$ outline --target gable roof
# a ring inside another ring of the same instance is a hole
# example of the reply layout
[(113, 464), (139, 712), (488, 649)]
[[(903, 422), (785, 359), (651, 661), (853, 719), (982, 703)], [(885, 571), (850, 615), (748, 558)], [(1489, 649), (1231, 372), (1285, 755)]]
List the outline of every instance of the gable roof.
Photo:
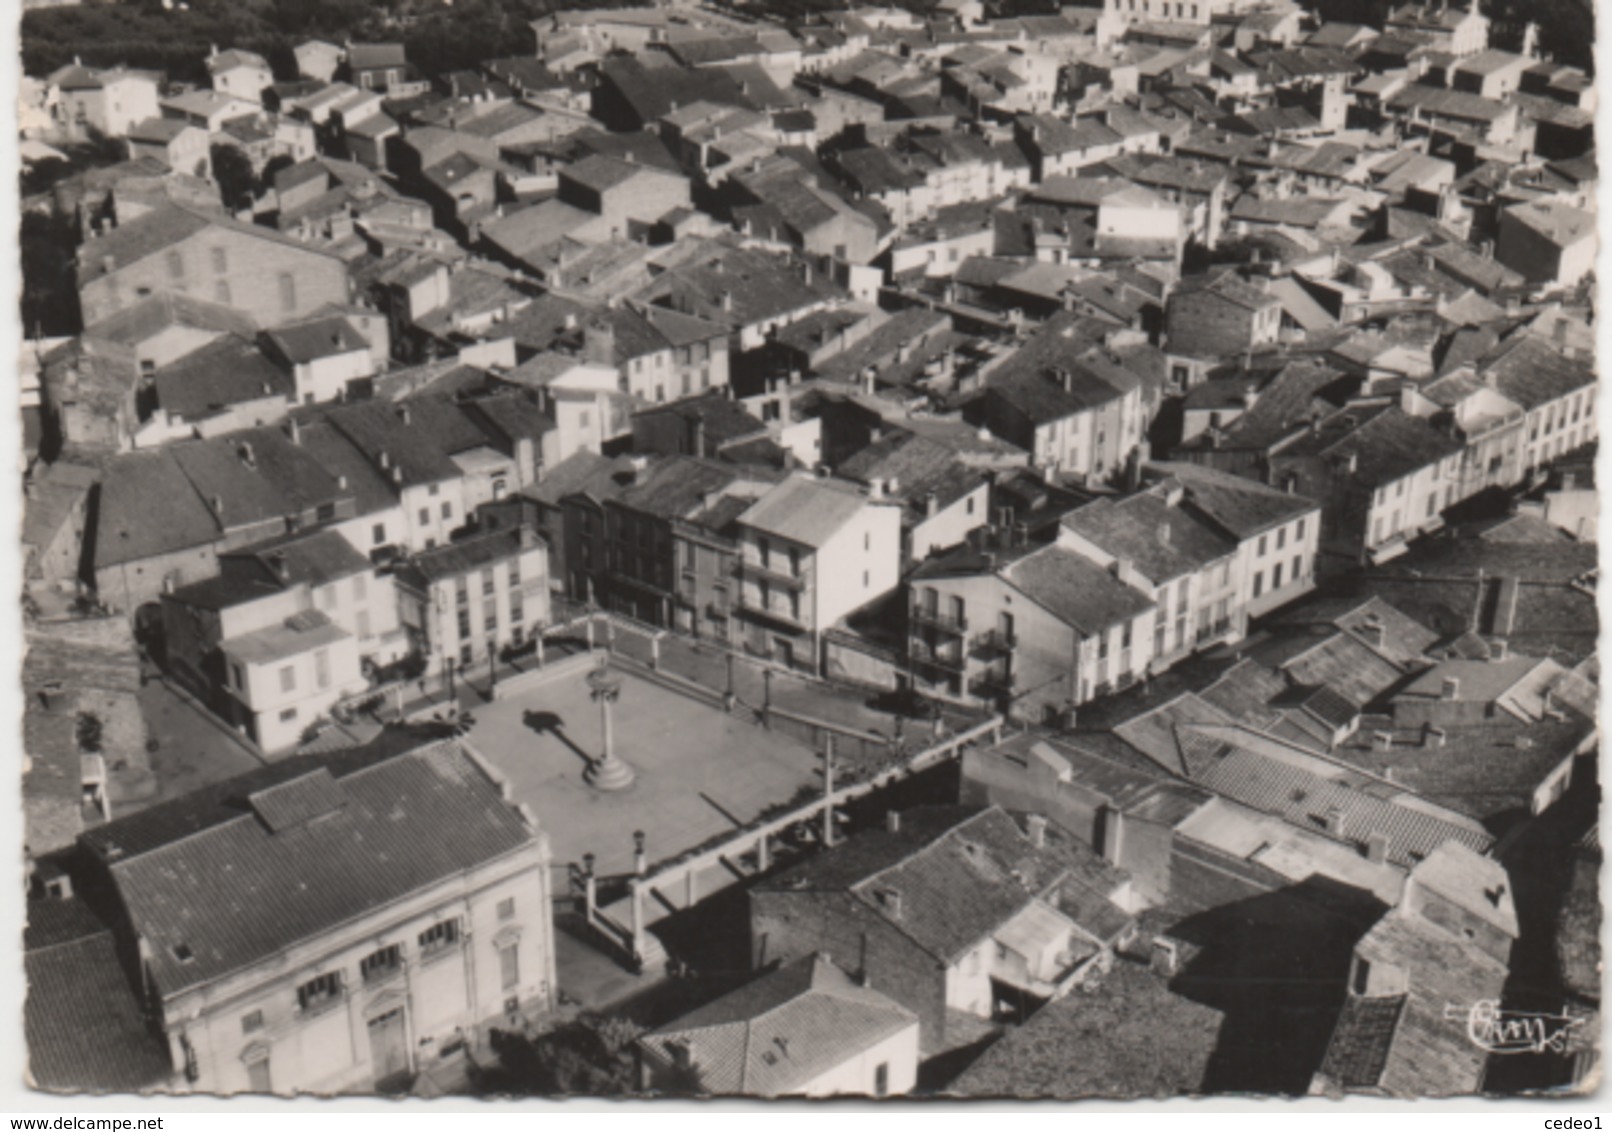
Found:
[(80, 286), (159, 253), (207, 229), (214, 228), (296, 249), (309, 255), (340, 261), (335, 252), (301, 242), (267, 227), (241, 222), (219, 215), (205, 213), (170, 202), (119, 225), (95, 240), (80, 246), (77, 262), (78, 282)]
[(169, 448), (148, 452), (132, 452), (114, 457), (107, 466), (101, 487), (92, 546), (94, 566), (99, 569), (211, 544), (220, 537), (220, 524), (179, 466)]
[(915, 1014), (873, 989), (856, 983), (821, 954), (811, 954), (791, 962), (714, 1001), (655, 1030), (640, 1040), (670, 1062), (674, 1045), (684, 1045), (704, 1090), (714, 1095), (777, 1096), (793, 1093), (820, 1075), (859, 1056), (902, 1031), (919, 1025)]
[(1061, 526), (1118, 559), (1131, 562), (1142, 575), (1157, 585), (1197, 571), (1235, 552), (1236, 543), (1195, 519), (1192, 515), (1150, 489), (1118, 500), (1106, 496), (1071, 512), (1063, 517)]
[(902, 812), (900, 830), (875, 830), (860, 834), (834, 849), (764, 881), (760, 890), (774, 892), (844, 892), (948, 967), (1042, 898), (1056, 899), (1056, 889), (1072, 877), (1091, 876), (1099, 887), (1117, 874), (1092, 853), (1060, 840), (1037, 848), (1000, 807), (928, 806)]
[(1245, 540), (1272, 528), (1319, 510), (1319, 504), (1309, 498), (1280, 490), (1247, 478), (1196, 463), (1160, 461), (1148, 466), (1169, 476), (1182, 486), (1188, 506), (1213, 522), (1239, 540)]
[(133, 1093), (164, 1087), (173, 1075), (172, 1060), (166, 1043), (148, 1024), (141, 1003), (125, 976), (113, 935), (78, 901), (29, 901), (24, 960), (27, 989), (24, 1012), (28, 1084), (44, 1090), (77, 1093)]
[(277, 396), (291, 401), (295, 396), (295, 385), (292, 376), (268, 360), (253, 341), (231, 334), (225, 334), (159, 369), (154, 376), (158, 405), (179, 420), (194, 421), (241, 403)]
[(282, 326), (266, 332), (268, 339), (276, 346), (283, 357), (294, 365), (299, 365), (339, 354), (369, 349), (369, 344), (343, 316), (331, 315)]
[(754, 503), (738, 518), (741, 525), (814, 548), (822, 547), (848, 522), (872, 501), (858, 487), (844, 482), (796, 474), (787, 479)]
[[(454, 742), (439, 742), (335, 778), (324, 768), (233, 800), (234, 816), (193, 832), (184, 824), (164, 824), (162, 814), (135, 815), (148, 841), (141, 847), (123, 846), (121, 821), (96, 829), (92, 848), (106, 862), (133, 928), (150, 943), (149, 968), (159, 994), (168, 997), (251, 967), (366, 913), (460, 876), (468, 870), (515, 853), (531, 844), (536, 832), (502, 796), (498, 785)], [(317, 776), (324, 800), (311, 814), (272, 811), (268, 805), (286, 790), (313, 784)], [(457, 831), (451, 839), (432, 834), (448, 827)]]
[(1138, 590), (1121, 582), (1110, 573), (1075, 552), (1056, 545), (1050, 545), (1029, 553), (1002, 567), (1001, 575), (1047, 611), (1085, 636), (1090, 636), (1133, 618), (1155, 605), (1152, 599)]

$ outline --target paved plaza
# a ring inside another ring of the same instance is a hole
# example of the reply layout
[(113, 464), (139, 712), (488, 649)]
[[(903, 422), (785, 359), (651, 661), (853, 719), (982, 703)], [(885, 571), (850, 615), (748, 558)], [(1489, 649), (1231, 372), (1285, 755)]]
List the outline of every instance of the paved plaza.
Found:
[(586, 851), (597, 854), (597, 871), (605, 876), (627, 872), (633, 865), (633, 830), (645, 831), (650, 862), (665, 858), (751, 820), (770, 805), (789, 801), (802, 786), (820, 784), (818, 756), (806, 745), (787, 736), (769, 732), (619, 669), (621, 694), (612, 708), (616, 755), (637, 772), (633, 786), (614, 794), (593, 789), (583, 778), (589, 761), (602, 752), (601, 717), (581, 670), (559, 676), (521, 695), (475, 706), (469, 741), (509, 779), (516, 800), (527, 804), (550, 836), (556, 864), (577, 861)]

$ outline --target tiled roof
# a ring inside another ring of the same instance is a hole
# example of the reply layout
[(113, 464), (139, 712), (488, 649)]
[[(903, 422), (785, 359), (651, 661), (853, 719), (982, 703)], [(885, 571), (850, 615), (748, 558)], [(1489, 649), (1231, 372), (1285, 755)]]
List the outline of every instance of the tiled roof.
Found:
[(945, 1090), (948, 1096), (1026, 1100), (1040, 1098), (1073, 1099), (1108, 1097), (1130, 1100), (1200, 1094), (1211, 1087), (1212, 1064), (1222, 1039), (1223, 1012), (1170, 991), (1166, 978), (1131, 960), (1121, 958), (1097, 984), (1042, 1007), (1025, 1024), (1011, 1028)]
[(870, 505), (870, 500), (859, 488), (847, 483), (797, 474), (786, 480), (764, 496), (741, 516), (741, 525), (815, 548), (821, 547), (863, 508)]
[(1271, 705), (1289, 690), (1288, 680), (1278, 671), (1249, 658), (1243, 658), (1198, 693), (1202, 700), (1212, 705), (1234, 720), (1261, 729), (1274, 722), (1279, 714)]
[(1245, 540), (1261, 532), (1319, 510), (1319, 505), (1306, 497), (1282, 491), (1246, 478), (1194, 463), (1159, 462), (1149, 465), (1181, 483), (1188, 506), (1200, 513), (1240, 540)]
[(1346, 407), (1317, 422), (1311, 434), (1282, 449), (1282, 456), (1317, 456), (1336, 459), (1352, 459), (1354, 466), (1353, 478), (1364, 487), (1376, 488), (1391, 483), (1460, 452), (1462, 443), (1435, 428), (1423, 418), (1410, 416), (1393, 404), (1378, 408)]
[(866, 447), (839, 465), (835, 474), (862, 483), (884, 480), (890, 497), (906, 502), (911, 517), (920, 520), (927, 514), (927, 499), (932, 493), (938, 506), (946, 507), (984, 482), (984, 472), (959, 463), (954, 448), (935, 440), (898, 429)]
[(1191, 692), (1187, 692), (1151, 710), (1114, 726), (1112, 732), (1127, 744), (1170, 772), (1194, 780), (1208, 766), (1212, 750), (1206, 752), (1200, 744), (1184, 741), (1191, 738), (1190, 724), (1231, 724), (1235, 720), (1207, 699)]
[(179, 293), (163, 292), (117, 310), (90, 327), (87, 332), (97, 338), (134, 345), (144, 341), (175, 325), (250, 338), (257, 331), (253, 319), (244, 312)]
[[(1067, 880), (1089, 874), (1092, 850), (1060, 840), (1037, 849), (1004, 811), (995, 806), (982, 810), (959, 807), (923, 807), (901, 814), (901, 831), (878, 830), (860, 835), (837, 848), (764, 882), (766, 889), (781, 891), (846, 891), (930, 954), (949, 965), (1040, 899), (1056, 904), (1055, 890)], [(1106, 866), (1096, 874), (1113, 875)]]
[(249, 428), (214, 438), (181, 442), (167, 448), (197, 494), (214, 506), (221, 527), (231, 529), (298, 513), (340, 500), (346, 493), (337, 480), (279, 428)]
[(369, 344), (346, 319), (338, 316), (328, 316), (282, 326), (266, 332), (267, 336), (285, 358), (296, 366), (334, 355), (368, 349)]
[(253, 665), (273, 664), (294, 657), (308, 655), (312, 650), (350, 639), (351, 634), (334, 624), (321, 610), (306, 610), (287, 617), (279, 624), (271, 625), (228, 638), (221, 646), (226, 655)]
[[(149, 968), (159, 993), (168, 996), (248, 968), (369, 911), (425, 890), (530, 845), (534, 831), (457, 743), (443, 741), (335, 778), (344, 804), (330, 814), (278, 834), (247, 804), (234, 816), (187, 835), (188, 824), (174, 823), (163, 836), (158, 818), (142, 822), (143, 848), (123, 844), (120, 821), (96, 831), (104, 859), (115, 845), (125, 851), (109, 858), (109, 868), (133, 926), (150, 944)], [(453, 837), (436, 836), (442, 829), (454, 829)]]
[(443, 397), (421, 396), (396, 405), (375, 402), (340, 405), (329, 410), (327, 419), (351, 441), (371, 462), (378, 465), (384, 462), (401, 469), (402, 487), (459, 478), (461, 471), (450, 457), (492, 443), (486, 435), (455, 402)]
[(397, 488), (373, 463), (336, 428), (321, 416), (310, 415), (305, 419), (299, 419), (300, 441), (311, 457), (333, 477), (344, 478), (355, 502), (355, 511), (358, 516), (370, 515), (394, 506), (398, 498)]
[(657, 120), (678, 106), (704, 101), (758, 110), (757, 102), (727, 73), (718, 67), (648, 66), (634, 58), (607, 59), (598, 67), (604, 80), (616, 88), (641, 122), (648, 123)]
[(1370, 835), (1381, 834), (1388, 838), (1388, 860), (1406, 868), (1427, 857), (1447, 841), (1455, 841), (1478, 852), (1487, 852), (1494, 838), (1475, 827), (1429, 812), (1428, 804), (1418, 800), (1411, 804), (1377, 797), (1358, 788), (1323, 777), (1305, 768), (1228, 744), (1217, 738), (1212, 741), (1220, 749), (1194, 778), (1201, 786), (1232, 800), (1282, 818), (1294, 826), (1324, 834), (1326, 815), (1335, 809), (1342, 815), (1342, 839), (1363, 846)]
[(629, 456), (606, 457), (583, 448), (547, 471), (541, 482), (527, 491), (529, 495), (540, 502), (556, 506), (568, 495), (580, 492), (599, 498), (613, 497), (631, 482), (632, 462)]
[[(167, 1086), (174, 1072), (166, 1041), (151, 1030), (142, 1004), (125, 976), (113, 934), (86, 912), (72, 929), (47, 940), (31, 939), (25, 946), (24, 964), (27, 987), (24, 1015), (28, 1083), (52, 1092), (90, 1093), (134, 1093)], [(53, 918), (59, 910), (48, 906), (57, 902), (30, 903), (29, 917)], [(75, 900), (67, 906), (81, 908)]]
[[(1481, 1088), (1488, 1053), (1470, 1039), (1463, 1024), (1453, 1024), (1446, 1014), (1447, 1005), (1469, 1006), (1485, 1000), (1499, 1000), (1506, 981), (1506, 965), (1432, 923), (1396, 910), (1381, 920), (1356, 947), (1356, 954), (1369, 963), (1396, 967), (1406, 972), (1407, 992), (1379, 1079), (1371, 1083), (1400, 1096), (1434, 1097), (1475, 1093)], [(1370, 1067), (1358, 1062), (1350, 1067), (1361, 1071)]]
[(132, 452), (117, 456), (108, 464), (102, 485), (93, 541), (94, 566), (97, 570), (213, 543), (220, 537), (221, 528), (212, 511), (193, 487), (169, 448), (148, 452)]
[(687, 518), (703, 510), (706, 497), (714, 493), (720, 493), (740, 478), (740, 473), (730, 465), (689, 457), (675, 456), (657, 462), (617, 497), (621, 505), (636, 511), (663, 518)]
[[(1091, 343), (1078, 335), (1079, 317), (1064, 311), (1047, 322), (989, 376), (986, 395), (999, 397), (1037, 424), (1059, 420), (1112, 403), (1129, 391), (1108, 380), (1107, 371), (1096, 370), (1076, 358), (1077, 351)], [(1067, 384), (1058, 372), (1060, 368), (1067, 376)]]
[(1526, 409), (1533, 409), (1595, 384), (1596, 379), (1593, 367), (1587, 360), (1570, 358), (1543, 338), (1528, 332), (1517, 336), (1481, 365), (1482, 375), (1493, 380), (1497, 390)]
[(398, 569), (397, 573), (400, 580), (423, 588), (439, 581), (472, 573), (513, 558), (523, 551), (521, 530), (495, 531), (495, 532), (417, 553)]
[(77, 269), (79, 286), (158, 253), (208, 228), (218, 228), (300, 250), (310, 255), (335, 257), (335, 253), (302, 243), (264, 226), (239, 222), (217, 214), (208, 214), (170, 203), (123, 223), (80, 249)]
[(874, 989), (857, 984), (819, 953), (800, 958), (646, 1035), (641, 1041), (670, 1063), (672, 1045), (684, 1045), (704, 1091), (714, 1094), (772, 1097), (796, 1093), (806, 1084), (918, 1023), (916, 1016)]
[(1380, 1083), (1406, 1001), (1405, 995), (1371, 998), (1349, 995), (1345, 1000), (1321, 1068), (1326, 1077), (1347, 1089), (1374, 1088)]
[(1053, 545), (1032, 552), (1002, 568), (1002, 575), (1028, 597), (1083, 635), (1090, 636), (1133, 618), (1153, 606), (1153, 601), (1140, 591), (1121, 582), (1110, 573), (1075, 552)]
[(183, 421), (195, 421), (241, 403), (272, 397), (295, 399), (295, 385), (292, 376), (268, 360), (254, 341), (227, 333), (158, 370), (154, 377), (158, 404), (167, 412)]
[(1297, 684), (1309, 687), (1329, 686), (1358, 707), (1364, 707), (1401, 680), (1403, 673), (1397, 666), (1352, 634), (1341, 631), (1319, 639), (1313, 636), (1285, 638), (1254, 650), (1254, 655), (1263, 662), (1284, 672)]
[(1174, 507), (1153, 491), (1143, 491), (1118, 501), (1111, 498), (1101, 498), (1064, 516), (1062, 527), (1096, 546), (1100, 551), (1133, 564), (1138, 571), (1156, 585), (1202, 570), (1212, 562), (1228, 557), (1238, 548), (1236, 542), (1209, 528), (1180, 507)]
[(1591, 722), (1569, 712), (1567, 721), (1546, 719), (1526, 723), (1504, 715), (1474, 725), (1443, 725), (1441, 746), (1429, 743), (1419, 727), (1408, 735), (1388, 729), (1395, 745), (1384, 751), (1371, 743), (1370, 720), (1352, 739), (1335, 749), (1334, 756), (1363, 771), (1382, 776), (1391, 775), (1397, 785), (1448, 809), (1482, 821), (1504, 820), (1505, 815), (1530, 812), (1538, 788), (1582, 747), (1592, 732)]
[(680, 417), (692, 427), (696, 423), (703, 425), (708, 451), (720, 449), (732, 444), (766, 435), (767, 426), (740, 403), (730, 399), (719, 389), (709, 393), (639, 409), (634, 415), (635, 421), (667, 416)]

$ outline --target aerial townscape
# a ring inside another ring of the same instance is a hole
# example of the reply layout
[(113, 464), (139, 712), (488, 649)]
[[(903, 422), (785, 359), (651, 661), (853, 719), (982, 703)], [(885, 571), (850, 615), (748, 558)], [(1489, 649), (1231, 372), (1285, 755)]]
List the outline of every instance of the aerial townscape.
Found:
[(445, 0), (29, 0), (22, 21), (21, 170), (26, 1058), (30, 1086), (48, 1092), (445, 1096), (1406, 1097), (1581, 1092), (1600, 1077), (1594, 83), (1583, 38), (1486, 0), (1299, 6), (1286, 0), (918, 0), (893, 8), (785, 0), (684, 0), (592, 10)]

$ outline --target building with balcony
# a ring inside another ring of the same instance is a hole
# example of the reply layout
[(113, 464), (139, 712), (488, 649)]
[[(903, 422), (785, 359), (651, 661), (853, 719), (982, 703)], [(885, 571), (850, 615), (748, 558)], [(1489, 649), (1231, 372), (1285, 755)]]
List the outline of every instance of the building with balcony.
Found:
[(1179, 489), (1177, 504), (1198, 521), (1237, 543), (1237, 555), (1228, 563), (1222, 561), (1206, 582), (1196, 619), (1198, 644), (1242, 634), (1249, 619), (1260, 617), (1314, 589), (1322, 516), (1316, 500), (1201, 465), (1160, 462), (1149, 464), (1144, 472), (1170, 497)]
[(1149, 489), (1122, 499), (1102, 497), (1064, 517), (1056, 542), (1151, 595), (1156, 607), (1151, 671), (1161, 671), (1198, 648), (1225, 639), (1239, 639), (1246, 630), (1247, 610), (1232, 576), (1239, 549), (1237, 541), (1203, 521), (1182, 505), (1186, 494), (1179, 482), (1166, 480)]
[(405, 1089), (414, 1075), (481, 1046), (490, 1023), (505, 1026), (552, 1009), (555, 985), (547, 836), (478, 755), (450, 740), (391, 756), (356, 749), (323, 762), (301, 757), (273, 764), (86, 832), (64, 862), (83, 901), (111, 930), (122, 965), (108, 948), (99, 977), (136, 983), (147, 1023), (172, 1072), (152, 1087), (203, 1093), (334, 1093)]
[(361, 693), (370, 685), (360, 664), (356, 639), (317, 609), (294, 612), (281, 622), (231, 637), (219, 646), (223, 664), (226, 717), (268, 754), (293, 750), (307, 733), (308, 728), (325, 717), (339, 701)]
[(1102, 567), (1080, 553), (1055, 544), (1032, 549), (997, 531), (978, 542), (929, 559), (909, 579), (908, 663), (913, 686), (924, 693), (1001, 710), (1018, 719), (1056, 719), (1093, 697), (1129, 686), (1152, 669), (1156, 608), (1151, 588), (1136, 574)]
[(167, 669), (214, 711), (269, 753), (288, 749), (341, 698), (366, 688), (365, 663), (386, 664), (403, 656), (408, 643), (399, 626), (393, 582), (335, 531), (322, 530), (275, 540), (217, 556), (218, 576), (171, 590), (161, 596), (163, 652)]
[(893, 589), (898, 584), (901, 558), (901, 515), (899, 505), (885, 499), (881, 491), (866, 490), (842, 481), (802, 474), (785, 479), (738, 516), (737, 609), (740, 623), (735, 633), (749, 652), (789, 665), (816, 672), (820, 667), (820, 634), (847, 614)]
[(396, 572), (400, 617), (416, 653), (425, 659), (427, 673), (448, 670), (467, 673), (509, 649), (525, 646), (551, 619), (547, 548), (532, 529), (522, 526), (513, 530), (495, 530), (451, 545), (421, 552), (403, 563)]
[(593, 594), (602, 604), (643, 622), (726, 641), (730, 639), (739, 557), (734, 525), (737, 518), (777, 483), (780, 477), (760, 470), (686, 456), (674, 456), (650, 465), (640, 459), (629, 484), (602, 504), (606, 543), (604, 558), (590, 574)]
[(1321, 555), (1336, 565), (1386, 561), (1405, 552), (1411, 539), (1443, 527), (1442, 512), (1454, 504), (1460, 479), (1462, 442), (1389, 403), (1351, 404), (1321, 418), (1272, 447), (1267, 458), (1269, 482), (1322, 503)]

